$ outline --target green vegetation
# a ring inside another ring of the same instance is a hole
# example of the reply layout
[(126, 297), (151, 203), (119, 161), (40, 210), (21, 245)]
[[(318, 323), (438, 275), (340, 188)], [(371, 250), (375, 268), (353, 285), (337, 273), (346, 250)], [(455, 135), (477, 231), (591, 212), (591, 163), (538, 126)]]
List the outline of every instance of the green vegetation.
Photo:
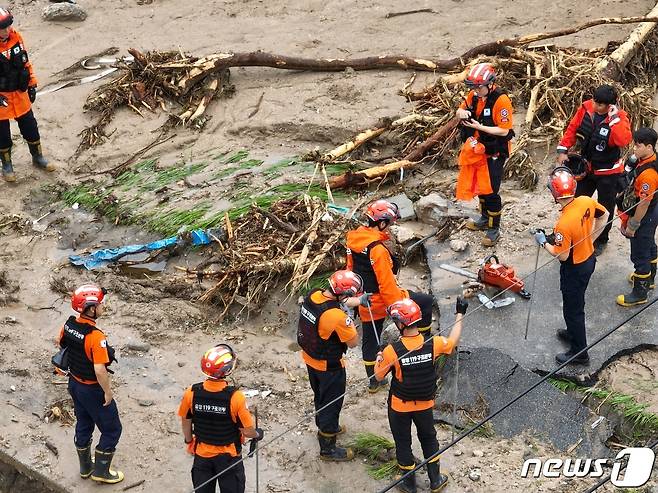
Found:
[(349, 444), (356, 454), (364, 456), (370, 463), (368, 466), (368, 474), (375, 479), (379, 480), (390, 479), (394, 476), (398, 469), (396, 460), (394, 459), (382, 462), (382, 457), (386, 452), (395, 448), (394, 442), (384, 437), (371, 433), (358, 433)]
[(299, 290), (299, 294), (306, 293), (312, 290), (317, 289), (325, 289), (328, 285), (328, 279), (332, 273), (330, 272), (316, 274), (309, 279), (305, 284), (301, 286)]
[(368, 467), (368, 473), (373, 479), (378, 480), (391, 480), (395, 476), (398, 471), (397, 461), (393, 459), (377, 466), (375, 465)]
[(206, 162), (201, 162), (189, 164), (179, 163), (173, 166), (161, 169), (157, 169), (157, 160), (151, 159), (137, 164), (132, 170), (128, 170), (124, 172), (116, 178), (112, 186), (119, 187), (124, 191), (136, 188), (141, 191), (153, 191), (158, 190), (170, 184), (202, 171), (209, 164)]
[(605, 403), (612, 410), (619, 415), (632, 426), (633, 438), (638, 439), (648, 436), (655, 435), (658, 431), (658, 415), (647, 411), (649, 405), (644, 403), (638, 403), (633, 396), (610, 390), (601, 388), (581, 386), (569, 380), (561, 379), (549, 379), (550, 383), (563, 392), (578, 392), (587, 396), (591, 396), (602, 401), (601, 404)]

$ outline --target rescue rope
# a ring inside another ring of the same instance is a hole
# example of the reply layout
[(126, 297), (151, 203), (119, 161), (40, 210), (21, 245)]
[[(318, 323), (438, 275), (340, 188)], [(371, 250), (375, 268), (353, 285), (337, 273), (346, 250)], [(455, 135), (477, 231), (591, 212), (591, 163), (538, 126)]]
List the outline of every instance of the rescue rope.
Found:
[[(255, 452), (263, 449), (292, 431), (324, 410), (345, 397), (349, 392), (348, 388), (346, 391), (319, 409), (307, 414), (294, 424), (271, 439), (257, 446)], [(223, 470), (218, 473), (190, 491), (189, 493), (193, 493), (214, 481), (222, 475), (244, 461), (246, 457), (241, 457), (239, 460), (234, 462)], [(548, 261), (521, 278), (523, 281), (529, 277), (553, 262), (558, 259), (557, 256), (552, 256)], [(482, 309), (484, 304), (476, 307), (462, 316), (462, 323), (468, 317)], [(509, 286), (490, 298), (491, 302), (501, 296), (510, 290), (513, 286)], [(570, 250), (582, 242), (590, 238), (594, 232), (593, 231), (579, 241), (571, 245)], [(379, 493), (387, 491), (392, 487), (401, 482), (404, 477), (417, 469), (416, 468), (408, 473), (395, 483)], [(601, 231), (619, 217), (615, 216), (603, 225)], [(580, 354), (579, 352), (562, 365), (556, 371), (567, 365), (574, 358)], [(395, 360), (398, 361), (413, 351), (409, 350)], [(486, 421), (469, 430), (468, 434), (483, 425)], [(636, 315), (655, 302), (657, 298), (635, 314)], [(373, 376), (358, 380), (360, 383), (363, 379), (369, 383)], [(451, 329), (456, 325), (456, 321), (447, 327), (447, 330)], [(459, 437), (450, 446), (460, 441), (465, 435)], [(658, 191), (658, 189), (651, 194), (651, 199)], [(631, 207), (623, 213), (627, 213), (634, 207)], [(432, 339), (442, 334), (438, 334), (430, 337)], [(493, 417), (492, 415), (487, 421)], [(425, 465), (424, 461), (421, 465)]]
[(555, 369), (543, 377), (538, 381), (513, 399), (469, 429), (461, 434), (458, 438), (452, 441), (424, 460), (403, 475), (397, 480), (378, 492), (379, 493), (385, 493), (426, 464), (431, 460), (440, 455), (485, 424), (550, 378), (566, 366), (573, 360), (593, 347), (609, 336), (621, 327), (646, 310), (657, 302), (658, 298), (655, 298), (640, 309), (625, 319), (620, 323), (606, 333), (571, 357)]
[[(611, 475), (608, 475), (600, 480), (599, 482), (582, 493), (592, 493), (605, 484), (611, 479)], [(647, 448), (654, 449), (658, 444), (658, 440), (654, 440), (654, 442), (645, 446)], [(625, 470), (628, 464), (624, 464), (620, 469), (620, 472)]]

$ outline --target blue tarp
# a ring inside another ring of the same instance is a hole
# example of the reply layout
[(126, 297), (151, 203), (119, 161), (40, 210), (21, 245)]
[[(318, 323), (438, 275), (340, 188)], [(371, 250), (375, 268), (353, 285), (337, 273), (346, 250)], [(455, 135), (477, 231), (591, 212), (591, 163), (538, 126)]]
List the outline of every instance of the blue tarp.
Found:
[(195, 246), (211, 244), (212, 240), (211, 235), (218, 236), (218, 230), (195, 230), (189, 233), (189, 238), (186, 236), (176, 236), (151, 242), (147, 244), (142, 244), (130, 245), (116, 248), (100, 249), (87, 254), (79, 255), (70, 255), (69, 259), (72, 264), (76, 266), (83, 266), (89, 270), (100, 268), (118, 260), (124, 256), (133, 254), (160, 250), (170, 248), (178, 244), (190, 244)]

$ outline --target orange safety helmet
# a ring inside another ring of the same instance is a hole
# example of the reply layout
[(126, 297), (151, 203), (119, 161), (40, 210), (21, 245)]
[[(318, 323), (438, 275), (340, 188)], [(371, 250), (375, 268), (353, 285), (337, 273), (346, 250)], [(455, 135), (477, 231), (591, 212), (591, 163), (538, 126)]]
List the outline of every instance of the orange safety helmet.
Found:
[(465, 80), (466, 86), (473, 89), (482, 86), (487, 86), (495, 81), (496, 77), (496, 73), (492, 64), (488, 63), (480, 63), (473, 66), (470, 70)]
[(409, 298), (405, 298), (388, 306), (386, 310), (388, 315), (395, 323), (398, 329), (402, 330), (420, 321), (422, 317), (421, 310), (418, 304)]
[(0, 29), (4, 29), (7, 28), (13, 24), (13, 16), (10, 11), (4, 8), (0, 8)]
[(363, 280), (360, 275), (348, 270), (339, 270), (330, 276), (329, 283), (330, 288), (333, 294), (337, 296), (346, 296), (351, 297), (363, 292)]
[(547, 186), (556, 202), (559, 199), (574, 197), (575, 195), (577, 183), (573, 174), (569, 168), (564, 166), (559, 166), (553, 170), (549, 178)]
[(210, 379), (222, 379), (230, 375), (237, 365), (237, 357), (235, 353), (228, 344), (220, 344), (206, 351), (201, 359), (201, 369)]
[(71, 305), (73, 310), (79, 313), (83, 313), (89, 306), (97, 306), (103, 302), (106, 291), (105, 289), (92, 284), (85, 284), (76, 289), (71, 299)]
[(400, 217), (399, 210), (397, 204), (389, 202), (386, 200), (380, 199), (368, 205), (365, 215), (373, 222), (384, 221), (389, 221), (390, 224), (401, 218)]

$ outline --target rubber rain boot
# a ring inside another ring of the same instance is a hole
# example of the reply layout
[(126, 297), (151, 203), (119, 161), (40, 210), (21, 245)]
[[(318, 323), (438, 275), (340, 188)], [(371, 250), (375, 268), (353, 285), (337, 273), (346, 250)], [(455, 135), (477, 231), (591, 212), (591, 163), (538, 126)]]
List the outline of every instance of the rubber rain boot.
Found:
[(336, 434), (324, 433), (318, 430), (318, 440), (320, 447), (320, 457), (322, 460), (339, 462), (352, 460), (354, 457), (354, 451), (350, 448), (342, 448), (336, 446)]
[(480, 198), (479, 202), (480, 204), (479, 208), (480, 212), (480, 218), (476, 220), (471, 219), (466, 223), (466, 227), (471, 230), (476, 231), (481, 231), (487, 229), (488, 223), (488, 218), (484, 209), (484, 200)]
[(0, 157), (2, 164), (2, 174), (5, 181), (10, 182), (16, 182), (16, 177), (14, 173), (13, 166), (11, 158), (11, 147), (6, 149), (0, 149)]
[(369, 393), (373, 394), (378, 392), (386, 387), (388, 383), (388, 378), (386, 378), (380, 382), (374, 377), (374, 364), (365, 363), (365, 367), (366, 373), (369, 379), (368, 390)]
[(117, 471), (111, 469), (111, 465), (114, 454), (114, 452), (102, 451), (97, 448), (95, 450), (95, 457), (94, 470), (91, 475), (91, 479), (98, 482), (112, 484), (121, 482), (124, 478), (123, 472), (116, 470)]
[[(401, 482), (396, 485), (396, 488), (400, 491), (404, 493), (417, 493), (416, 479), (415, 472), (413, 472), (406, 476)], [(411, 470), (415, 469), (415, 465), (408, 466), (404, 466), (398, 465), (399, 472), (394, 479), (397, 480), (401, 478)]]
[(91, 456), (91, 442), (85, 447), (78, 447), (76, 444), (76, 448), (79, 460), (80, 470), (80, 476), (85, 479), (89, 477), (92, 473), (94, 468), (94, 463)]
[(495, 246), (498, 242), (500, 237), (500, 233), (499, 229), (495, 228), (488, 228), (481, 242), (482, 246), (491, 247)]
[(430, 489), (431, 493), (437, 493), (443, 489), (447, 485), (448, 481), (448, 476), (440, 473), (440, 460), (435, 460), (437, 461), (426, 463), (427, 470), (430, 482)]
[(655, 279), (657, 271), (658, 263), (658, 258), (651, 261), (650, 269), (649, 285), (649, 289), (654, 289), (655, 287)]
[(619, 295), (616, 300), (617, 304), (624, 306), (633, 306), (645, 303), (647, 302), (647, 296), (649, 288), (651, 274), (643, 274), (633, 273), (633, 288), (630, 294), (624, 295)]
[(32, 162), (34, 166), (40, 169), (48, 171), (53, 171), (57, 168), (53, 164), (49, 163), (47, 159), (43, 155), (41, 145), (39, 140), (35, 142), (28, 142), (28, 146), (32, 157)]

